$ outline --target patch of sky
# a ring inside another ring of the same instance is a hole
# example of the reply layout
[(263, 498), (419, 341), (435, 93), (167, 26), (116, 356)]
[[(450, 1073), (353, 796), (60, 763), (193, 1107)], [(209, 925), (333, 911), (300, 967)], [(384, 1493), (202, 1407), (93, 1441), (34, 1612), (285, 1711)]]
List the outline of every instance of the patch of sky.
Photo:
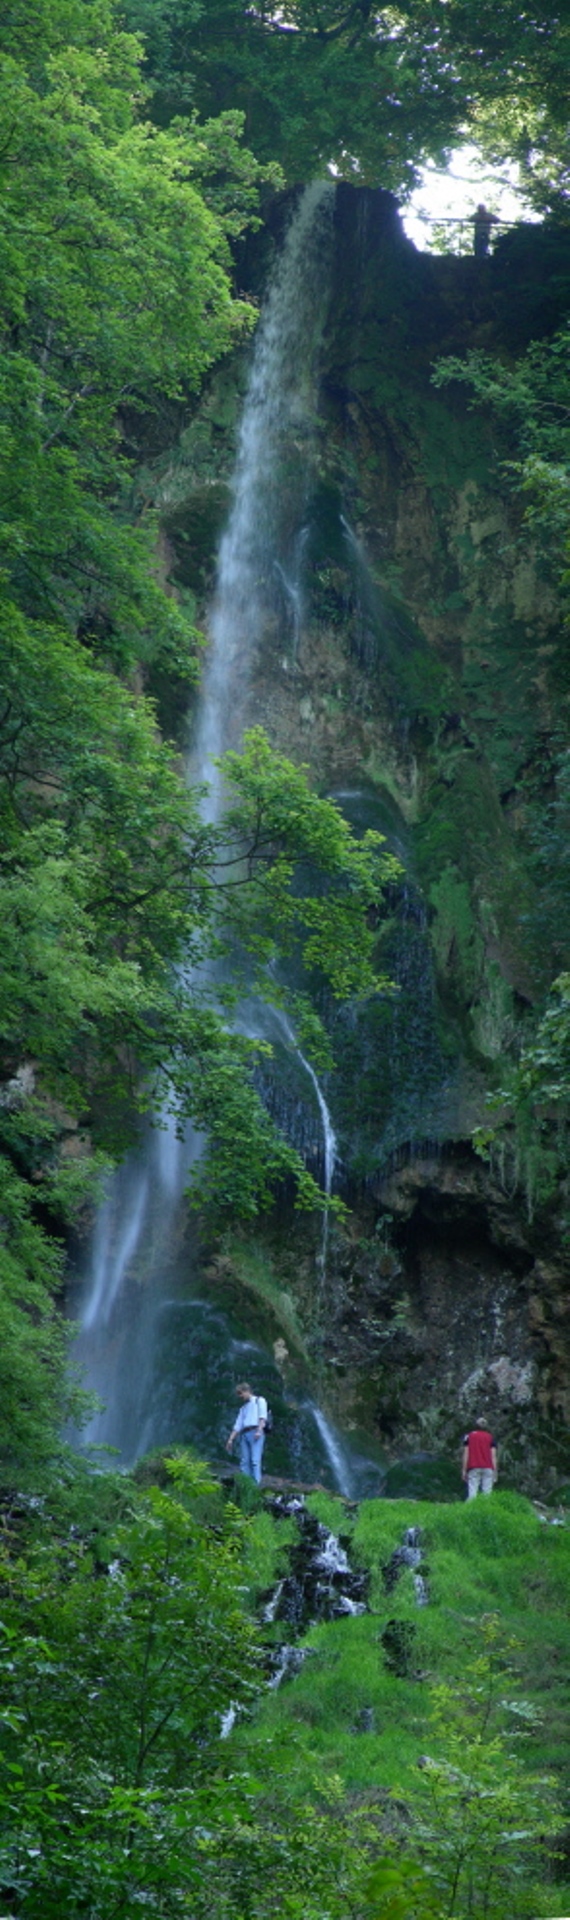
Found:
[(503, 162), (494, 167), (475, 144), (467, 143), (450, 152), (448, 166), (444, 169), (428, 164), (421, 171), (418, 182), (406, 205), (401, 208), (401, 218), (406, 233), (418, 249), (439, 252), (469, 253), (473, 251), (473, 216), (478, 205), (483, 202), (494, 220), (491, 243), (504, 231), (521, 221), (537, 221), (541, 217), (529, 204), (521, 185), (519, 171), (515, 163)]

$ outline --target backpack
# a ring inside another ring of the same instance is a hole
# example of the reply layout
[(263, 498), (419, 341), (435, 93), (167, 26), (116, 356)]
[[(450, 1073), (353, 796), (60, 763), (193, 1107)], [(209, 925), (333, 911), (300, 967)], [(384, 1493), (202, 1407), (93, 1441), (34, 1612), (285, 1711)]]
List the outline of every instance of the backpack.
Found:
[(268, 1405), (265, 1424), (265, 1433), (268, 1434), (273, 1429), (274, 1423), (274, 1419), (272, 1411)]

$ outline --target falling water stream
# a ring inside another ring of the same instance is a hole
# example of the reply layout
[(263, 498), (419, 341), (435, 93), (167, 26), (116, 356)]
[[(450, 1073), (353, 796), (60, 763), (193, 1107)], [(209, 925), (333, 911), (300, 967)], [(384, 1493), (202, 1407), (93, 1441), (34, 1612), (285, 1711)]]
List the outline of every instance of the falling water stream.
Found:
[[(111, 1446), (129, 1464), (151, 1447), (187, 1440), (215, 1458), (227, 1432), (233, 1382), (244, 1368), (262, 1378), (273, 1400), (282, 1385), (266, 1354), (213, 1299), (188, 1299), (190, 1260), (184, 1187), (202, 1143), (190, 1128), (181, 1142), (175, 1120), (165, 1109), (139, 1149), (110, 1180), (97, 1220), (84, 1282), (77, 1356), (86, 1383), (104, 1402), (86, 1434), (88, 1445)], [(318, 353), (328, 296), (334, 188), (321, 182), (305, 190), (292, 221), (257, 332), (233, 481), (233, 503), (219, 552), (216, 588), (209, 621), (210, 646), (187, 777), (206, 786), (205, 817), (216, 821), (222, 804), (221, 777), (213, 762), (229, 746), (238, 746), (246, 721), (252, 661), (281, 618), (293, 667), (302, 608), (301, 573), (304, 539), (299, 530), (314, 428)], [(291, 1428), (290, 1467), (300, 1475), (325, 1471), (342, 1493), (353, 1490), (348, 1455), (325, 1416), (306, 1400)], [(335, 1163), (335, 1136), (321, 1085), (286, 1022), (286, 1039), (312, 1083), (322, 1124), (325, 1189), (330, 1195)], [(285, 504), (284, 469), (296, 492), (296, 527), (291, 531)], [(324, 1212), (320, 1270), (326, 1266), (328, 1215)]]
[[(302, 1052), (291, 1024), (281, 1008), (265, 1006), (253, 1010), (253, 1015), (249, 1022), (243, 1021), (245, 1030), (268, 1039), (270, 1043), (284, 1043), (312, 1084), (319, 1114), (322, 1140), (322, 1168), (321, 1185), (328, 1202), (332, 1195), (337, 1155), (337, 1141), (330, 1112), (318, 1077), (311, 1063)], [(326, 1266), (329, 1225), (329, 1210), (326, 1206), (323, 1210), (321, 1241), (318, 1257), (318, 1266), (321, 1288), (326, 1276)]]
[[(242, 417), (233, 484), (233, 503), (219, 550), (216, 588), (208, 625), (211, 643), (204, 681), (194, 763), (198, 777), (209, 782), (211, 811), (215, 813), (219, 804), (219, 778), (212, 766), (213, 759), (239, 738), (246, 716), (252, 658), (275, 622), (276, 594), (290, 603), (293, 614), (293, 647), (297, 637), (301, 603), (300, 575), (304, 542), (298, 531), (299, 492), (306, 488), (315, 421), (317, 360), (326, 310), (332, 242), (334, 187), (322, 182), (312, 184), (302, 196), (272, 282), (256, 339), (250, 382)], [(295, 470), (296, 527), (292, 532), (288, 524), (288, 500)]]

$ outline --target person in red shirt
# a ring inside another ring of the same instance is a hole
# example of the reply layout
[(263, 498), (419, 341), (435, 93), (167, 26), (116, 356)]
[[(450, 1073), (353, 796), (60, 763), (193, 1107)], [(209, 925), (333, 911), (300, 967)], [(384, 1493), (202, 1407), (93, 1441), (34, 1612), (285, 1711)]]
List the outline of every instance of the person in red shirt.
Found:
[(467, 1483), (467, 1499), (473, 1499), (479, 1491), (485, 1494), (490, 1494), (498, 1474), (496, 1445), (484, 1419), (479, 1419), (472, 1430), (465, 1435), (464, 1439), (462, 1463), (462, 1477)]

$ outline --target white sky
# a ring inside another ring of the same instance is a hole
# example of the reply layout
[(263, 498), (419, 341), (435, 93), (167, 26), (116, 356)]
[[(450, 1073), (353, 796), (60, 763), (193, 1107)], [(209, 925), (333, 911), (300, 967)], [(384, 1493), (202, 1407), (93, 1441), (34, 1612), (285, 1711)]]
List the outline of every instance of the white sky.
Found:
[[(481, 200), (500, 220), (510, 224), (519, 219), (536, 220), (541, 217), (530, 209), (520, 190), (516, 192), (517, 168), (506, 163), (494, 172), (482, 158), (476, 146), (467, 144), (451, 152), (447, 169), (442, 171), (428, 165), (423, 171), (420, 183), (406, 206), (401, 209), (402, 222), (407, 235), (419, 249), (429, 249), (432, 239), (433, 228), (431, 222), (447, 219), (467, 222)], [(470, 244), (471, 229), (466, 224), (461, 233), (458, 227), (449, 225), (449, 251), (457, 251), (461, 237)]]

